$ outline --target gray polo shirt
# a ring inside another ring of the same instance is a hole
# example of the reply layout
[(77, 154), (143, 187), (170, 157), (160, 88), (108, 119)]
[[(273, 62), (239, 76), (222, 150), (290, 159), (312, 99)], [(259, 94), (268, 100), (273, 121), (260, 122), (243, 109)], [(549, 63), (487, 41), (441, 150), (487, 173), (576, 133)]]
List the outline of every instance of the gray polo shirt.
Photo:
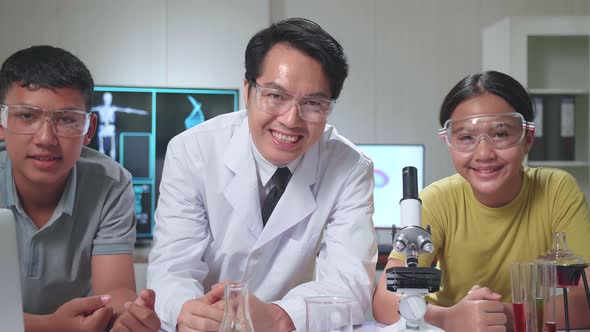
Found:
[(12, 173), (12, 166), (5, 147), (5, 143), (0, 142), (0, 208), (9, 208), (14, 212), (17, 220), (16, 228), (22, 287), (24, 312), (35, 314), (46, 314), (54, 312), (60, 305), (74, 298), (91, 295), (91, 259), (92, 255), (133, 254), (136, 222), (134, 211), (134, 196), (130, 174), (110, 158), (90, 148), (83, 147), (80, 159), (75, 165), (70, 174), (63, 194), (49, 222), (39, 230), (24, 211), (16, 191)]

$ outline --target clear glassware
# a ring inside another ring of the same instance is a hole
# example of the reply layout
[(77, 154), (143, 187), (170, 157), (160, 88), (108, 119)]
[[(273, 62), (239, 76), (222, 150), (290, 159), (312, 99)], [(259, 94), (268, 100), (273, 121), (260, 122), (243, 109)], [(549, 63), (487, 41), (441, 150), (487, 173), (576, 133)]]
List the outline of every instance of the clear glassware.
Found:
[(306, 307), (306, 326), (307, 332), (353, 332), (352, 321), (352, 307), (354, 302), (351, 298), (335, 296), (318, 296), (316, 297), (310, 297), (305, 299)]
[(541, 315), (542, 319), (544, 318), (544, 324), (540, 324), (545, 327), (545, 332), (556, 332), (557, 320), (557, 283), (556, 276), (557, 276), (555, 264), (550, 261), (546, 261), (542, 263), (544, 275), (543, 282), (544, 310)]
[(551, 249), (546, 252), (545, 254), (538, 257), (539, 260), (547, 261), (551, 261), (555, 263), (557, 272), (557, 287), (574, 287), (578, 285), (581, 276), (584, 270), (588, 265), (584, 259), (572, 252), (567, 245), (565, 232), (557, 232), (553, 234), (552, 240), (553, 240)]
[(225, 285), (224, 295), (225, 297), (225, 305), (224, 314), (220, 328), (220, 332), (253, 332), (254, 330), (249, 311), (248, 298), (248, 289), (246, 283), (229, 283)]
[(537, 304), (535, 301), (535, 295), (536, 281), (538, 276), (537, 269), (537, 264), (531, 263), (513, 262), (511, 265), (511, 285), (513, 312), (514, 332), (537, 332)]

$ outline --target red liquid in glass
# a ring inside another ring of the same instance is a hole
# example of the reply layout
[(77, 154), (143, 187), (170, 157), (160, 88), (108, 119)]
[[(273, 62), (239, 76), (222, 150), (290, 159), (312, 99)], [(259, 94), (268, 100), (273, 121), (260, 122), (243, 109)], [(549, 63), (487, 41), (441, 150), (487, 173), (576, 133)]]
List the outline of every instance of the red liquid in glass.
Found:
[(544, 299), (542, 298), (536, 298), (536, 303), (537, 323), (537, 332), (543, 332), (544, 312)]
[(524, 307), (524, 303), (513, 303), (514, 319), (514, 332), (526, 332), (526, 325)]
[(581, 277), (582, 272), (584, 271), (585, 265), (581, 264), (576, 264), (572, 265), (562, 266), (557, 265), (557, 283), (558, 287), (569, 287), (578, 285)]
[(556, 327), (556, 323), (554, 322), (547, 322), (545, 325), (545, 331), (548, 332), (555, 332), (557, 331)]

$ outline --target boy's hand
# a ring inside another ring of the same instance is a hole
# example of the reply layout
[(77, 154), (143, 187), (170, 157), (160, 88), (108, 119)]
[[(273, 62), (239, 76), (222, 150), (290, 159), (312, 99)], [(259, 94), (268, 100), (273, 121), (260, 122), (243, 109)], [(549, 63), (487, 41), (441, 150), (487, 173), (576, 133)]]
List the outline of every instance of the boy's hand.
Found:
[(156, 332), (159, 330), (161, 322), (154, 310), (155, 300), (155, 291), (148, 289), (146, 289), (141, 291), (140, 295), (136, 298), (134, 302), (129, 302), (125, 303), (125, 311), (118, 317), (111, 330), (113, 332)]
[(76, 298), (65, 303), (57, 309), (55, 313), (49, 315), (49, 320), (48, 325), (52, 326), (51, 330), (67, 332), (104, 332), (108, 325), (113, 313), (112, 307), (106, 305), (110, 302), (110, 295), (102, 295), (83, 298)]

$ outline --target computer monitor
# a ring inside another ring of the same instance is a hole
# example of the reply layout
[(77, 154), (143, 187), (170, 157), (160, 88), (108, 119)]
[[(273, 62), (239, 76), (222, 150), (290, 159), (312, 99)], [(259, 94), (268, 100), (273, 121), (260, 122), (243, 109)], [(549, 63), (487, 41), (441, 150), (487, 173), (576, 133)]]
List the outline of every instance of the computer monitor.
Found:
[(390, 144), (361, 144), (357, 146), (373, 160), (375, 181), (374, 197), (375, 209), (373, 221), (376, 228), (384, 228), (391, 229), (392, 225), (400, 226), (400, 215), (399, 202), (402, 197), (402, 169), (407, 166), (413, 166), (417, 168), (418, 182), (418, 190), (423, 189), (424, 177), (424, 145)]
[(118, 162), (131, 173), (136, 202), (135, 209), (137, 220), (137, 239), (152, 238), (153, 218), (167, 145), (172, 138), (181, 132), (218, 115), (238, 111), (238, 90), (218, 89), (197, 89), (103, 86), (96, 86), (91, 110), (98, 118), (97, 131), (89, 146), (106, 154)]
[(15, 218), (11, 211), (7, 209), (0, 209), (0, 308), (0, 319), (2, 323), (1, 331), (9, 331), (20, 332), (24, 331), (23, 314), (20, 273), (16, 235)]

